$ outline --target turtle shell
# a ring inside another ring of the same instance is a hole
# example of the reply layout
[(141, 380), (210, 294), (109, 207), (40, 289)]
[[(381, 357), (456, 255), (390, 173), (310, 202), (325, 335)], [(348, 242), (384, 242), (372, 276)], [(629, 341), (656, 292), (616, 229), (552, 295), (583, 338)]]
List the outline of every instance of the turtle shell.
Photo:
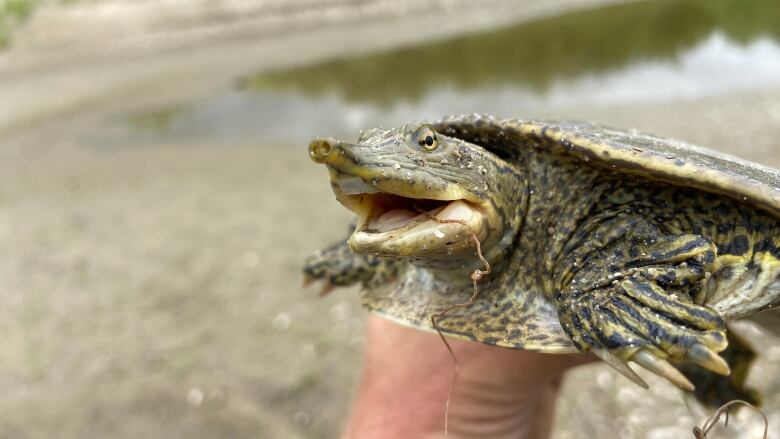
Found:
[(433, 124), (434, 128), (443, 134), (477, 144), (505, 158), (511, 158), (516, 149), (530, 147), (547, 149), (552, 153), (566, 153), (601, 167), (610, 168), (614, 171), (651, 178), (655, 180), (726, 196), (766, 211), (776, 217), (780, 217), (780, 173), (772, 169), (728, 155), (679, 141), (633, 131), (624, 131), (597, 125), (575, 122), (526, 121), (477, 115), (450, 116)]
[[(535, 148), (545, 153), (568, 156), (606, 170), (666, 184), (695, 189), (731, 198), (780, 218), (780, 172), (730, 156), (682, 142), (633, 131), (625, 131), (579, 122), (526, 121), (475, 115), (451, 116), (431, 124), (438, 133), (478, 145), (509, 161), (520, 160), (527, 148)], [(510, 294), (497, 294), (485, 289), (481, 295), (494, 294), (493, 298), (472, 304), (468, 309), (448, 313), (448, 318), (440, 322), (440, 329), (450, 336), (509, 348), (560, 353), (574, 351), (573, 344), (560, 326), (555, 305), (546, 297), (533, 291), (517, 291)], [(420, 288), (408, 288), (409, 285), (426, 284), (424, 275), (411, 270), (399, 284), (364, 290), (362, 301), (368, 308), (402, 324), (426, 330), (433, 330), (430, 321), (431, 314), (466, 300), (471, 291), (463, 292), (459, 295), (439, 294), (418, 294)], [(491, 318), (493, 306), (497, 309), (510, 308), (517, 310), (516, 319), (491, 333), (480, 322)]]

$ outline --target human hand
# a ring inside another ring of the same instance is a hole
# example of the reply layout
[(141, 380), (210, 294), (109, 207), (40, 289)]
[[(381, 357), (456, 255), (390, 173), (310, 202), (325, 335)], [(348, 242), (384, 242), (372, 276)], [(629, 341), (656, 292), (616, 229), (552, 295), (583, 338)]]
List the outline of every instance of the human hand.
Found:
[[(371, 314), (368, 321), (364, 360), (363, 375), (356, 394), (353, 410), (345, 431), (344, 438), (439, 438), (444, 436), (444, 420), (447, 397), (455, 368), (451, 357), (438, 335), (407, 328)], [(572, 367), (592, 361), (591, 356), (579, 354), (555, 355), (513, 350), (448, 339), (459, 364), (457, 380), (453, 389), (448, 418), (448, 438), (545, 438), (549, 436), (556, 398), (564, 372)]]

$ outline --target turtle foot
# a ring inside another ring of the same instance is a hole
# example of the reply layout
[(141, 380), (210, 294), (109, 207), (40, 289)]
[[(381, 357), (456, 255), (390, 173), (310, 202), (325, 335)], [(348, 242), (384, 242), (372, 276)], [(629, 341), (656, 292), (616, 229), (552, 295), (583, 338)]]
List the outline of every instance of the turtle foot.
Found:
[(732, 400), (742, 400), (756, 406), (761, 406), (761, 398), (760, 393), (746, 385), (747, 378), (751, 367), (756, 357), (756, 353), (747, 341), (730, 329), (727, 334), (728, 340), (728, 347), (718, 355), (725, 359), (731, 372), (729, 376), (718, 374), (690, 363), (678, 363), (679, 370), (695, 385), (693, 396), (705, 406), (711, 409), (715, 409)]
[(729, 364), (717, 354), (728, 346), (725, 324), (715, 311), (677, 298), (665, 293), (655, 282), (627, 277), (612, 283), (606, 287), (565, 298), (561, 303), (560, 316), (564, 328), (580, 350), (592, 352), (628, 378), (643, 387), (649, 387), (626, 363), (630, 361), (657, 375), (662, 377), (683, 390), (693, 391), (696, 386), (669, 361), (693, 363), (720, 375), (730, 375)]

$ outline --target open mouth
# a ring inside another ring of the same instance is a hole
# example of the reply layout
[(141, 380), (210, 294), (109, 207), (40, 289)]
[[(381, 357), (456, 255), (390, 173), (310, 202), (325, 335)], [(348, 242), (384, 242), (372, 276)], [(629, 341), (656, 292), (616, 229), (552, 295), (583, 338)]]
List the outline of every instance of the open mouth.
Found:
[(468, 247), (468, 240), (473, 232), (479, 237), (485, 229), (484, 225), (485, 215), (480, 207), (462, 198), (440, 194), (430, 194), (432, 198), (419, 197), (385, 191), (379, 187), (366, 184), (361, 178), (338, 178), (333, 185), (337, 198), (343, 205), (358, 215), (357, 229), (349, 241), (354, 250), (377, 253), (408, 254), (451, 252), (458, 248)]
[(377, 194), (365, 194), (361, 201), (369, 206), (370, 213), (365, 219), (363, 227), (358, 230), (368, 233), (381, 233), (399, 229), (414, 223), (431, 220), (452, 202), (439, 200), (409, 198), (393, 194), (379, 193)]

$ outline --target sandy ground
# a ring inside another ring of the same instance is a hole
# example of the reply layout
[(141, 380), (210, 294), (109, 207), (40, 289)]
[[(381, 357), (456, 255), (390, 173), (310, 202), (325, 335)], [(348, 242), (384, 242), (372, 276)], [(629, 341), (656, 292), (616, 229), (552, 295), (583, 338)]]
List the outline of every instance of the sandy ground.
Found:
[[(34, 129), (18, 124), (4, 136), (0, 159), (0, 328), (4, 340), (0, 354), (0, 438), (172, 437), (203, 438), (259, 438), (334, 437), (339, 431), (359, 369), (364, 313), (353, 291), (341, 291), (321, 299), (299, 287), (302, 257), (341, 235), (350, 217), (332, 198), (324, 170), (309, 163), (304, 145), (123, 145), (108, 149), (82, 145), (78, 134), (95, 127), (81, 125), (89, 116), (62, 116), (56, 106), (36, 112)], [(521, 115), (586, 119), (670, 135), (780, 168), (780, 88), (689, 101), (604, 108), (572, 108), (555, 114)], [(642, 391), (604, 366), (594, 365), (573, 372), (567, 380), (556, 420), (555, 438), (623, 437), (656, 439), (690, 437), (690, 429), (701, 420), (701, 412), (688, 409), (677, 390), (650, 376), (651, 391)], [(743, 328), (754, 343), (767, 347), (750, 380), (766, 394), (771, 425), (780, 426), (780, 342), (748, 326)], [(758, 437), (758, 418), (740, 415), (720, 437)], [(116, 111), (110, 93), (99, 99), (88, 98), (83, 112)], [(86, 101), (64, 99), (72, 107)], [(30, 89), (36, 83), (15, 79)]]
[[(183, 161), (181, 147), (55, 153), (22, 156), (2, 172), (0, 243), (5, 261), (1, 266), (4, 345), (1, 355), (0, 437), (183, 437), (333, 437), (342, 416), (356, 368), (362, 316), (351, 293), (320, 300), (298, 288), (301, 257), (327, 241), (334, 230), (342, 230), (346, 215), (333, 203), (320, 203), (316, 215), (307, 207), (330, 197), (322, 176), (312, 172), (301, 149), (235, 147), (229, 150), (189, 147)], [(306, 178), (288, 179), (290, 171)]]

